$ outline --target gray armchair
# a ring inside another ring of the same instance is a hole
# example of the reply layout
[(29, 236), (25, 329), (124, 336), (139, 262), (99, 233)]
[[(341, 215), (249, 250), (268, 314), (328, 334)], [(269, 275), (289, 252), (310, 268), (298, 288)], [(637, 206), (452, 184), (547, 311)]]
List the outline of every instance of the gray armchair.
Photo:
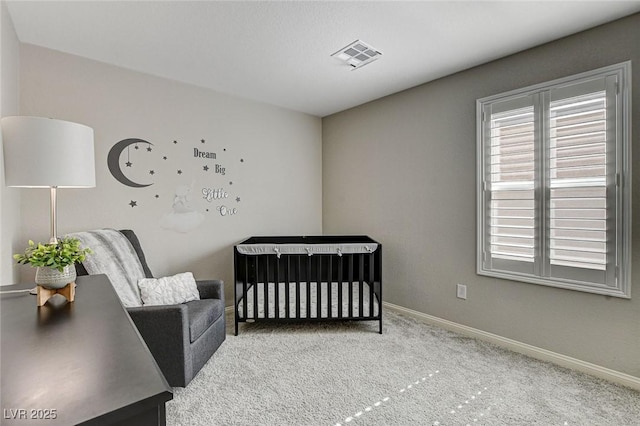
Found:
[[(220, 346), (226, 337), (224, 285), (220, 280), (196, 281), (200, 299), (181, 304), (173, 305), (130, 307), (126, 308), (133, 321), (168, 382), (172, 386), (186, 386)], [(130, 230), (119, 230), (132, 245), (139, 259), (146, 278), (154, 278), (148, 267), (141, 245), (135, 233)], [(76, 265), (78, 275), (88, 275), (83, 265)]]

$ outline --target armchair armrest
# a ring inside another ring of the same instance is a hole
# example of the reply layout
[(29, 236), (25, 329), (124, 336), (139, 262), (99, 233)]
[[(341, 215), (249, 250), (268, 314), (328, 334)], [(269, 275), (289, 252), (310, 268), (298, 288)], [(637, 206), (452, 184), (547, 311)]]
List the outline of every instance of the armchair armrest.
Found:
[(196, 282), (201, 299), (220, 299), (224, 304), (225, 300), (224, 291), (224, 285), (223, 281), (219, 280), (200, 280)]
[(187, 305), (182, 304), (176, 305), (148, 306), (126, 308), (129, 314), (139, 332), (159, 366), (170, 383), (184, 382), (184, 371), (191, 371), (192, 360), (187, 351), (190, 346), (190, 335)]

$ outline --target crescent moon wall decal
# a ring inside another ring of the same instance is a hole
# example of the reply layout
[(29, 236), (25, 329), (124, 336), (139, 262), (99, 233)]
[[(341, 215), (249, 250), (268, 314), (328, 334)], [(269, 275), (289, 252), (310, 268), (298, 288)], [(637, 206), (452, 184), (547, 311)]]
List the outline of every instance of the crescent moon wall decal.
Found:
[(115, 179), (121, 183), (129, 187), (140, 188), (149, 186), (153, 184), (141, 184), (133, 181), (126, 177), (122, 171), (120, 164), (120, 157), (122, 152), (130, 145), (138, 143), (145, 143), (149, 145), (154, 145), (142, 139), (131, 138), (129, 139), (125, 139), (118, 142), (110, 149), (107, 159), (107, 163), (109, 170)]

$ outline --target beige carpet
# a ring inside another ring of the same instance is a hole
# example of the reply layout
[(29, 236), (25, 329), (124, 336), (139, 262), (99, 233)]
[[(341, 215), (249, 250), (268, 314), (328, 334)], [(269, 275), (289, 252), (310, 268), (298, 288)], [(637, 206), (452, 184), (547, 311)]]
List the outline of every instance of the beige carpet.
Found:
[(174, 399), (167, 404), (167, 425), (386, 425), (586, 425), (603, 426), (640, 425), (640, 393), (604, 381), (510, 352), (489, 344), (452, 333), (385, 310), (384, 335), (377, 334), (377, 323), (240, 324), (240, 336), (233, 336), (233, 317), (227, 316), (227, 340), (187, 388), (175, 388)]

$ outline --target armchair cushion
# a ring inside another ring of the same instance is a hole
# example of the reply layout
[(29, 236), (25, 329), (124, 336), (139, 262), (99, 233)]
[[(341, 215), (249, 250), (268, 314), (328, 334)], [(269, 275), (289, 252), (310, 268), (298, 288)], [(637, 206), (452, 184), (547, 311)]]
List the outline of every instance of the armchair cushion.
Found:
[(219, 280), (197, 280), (196, 283), (201, 299), (220, 299), (225, 306), (224, 284), (223, 281)]
[(143, 278), (138, 281), (142, 302), (144, 306), (153, 305), (167, 305), (183, 303), (200, 299), (198, 289), (194, 278), (192, 272), (186, 272), (167, 277), (157, 278)]
[(190, 342), (194, 342), (217, 320), (222, 316), (224, 316), (224, 304), (218, 299), (204, 299), (200, 300), (196, 300), (186, 303), (188, 311), (190, 338)]

